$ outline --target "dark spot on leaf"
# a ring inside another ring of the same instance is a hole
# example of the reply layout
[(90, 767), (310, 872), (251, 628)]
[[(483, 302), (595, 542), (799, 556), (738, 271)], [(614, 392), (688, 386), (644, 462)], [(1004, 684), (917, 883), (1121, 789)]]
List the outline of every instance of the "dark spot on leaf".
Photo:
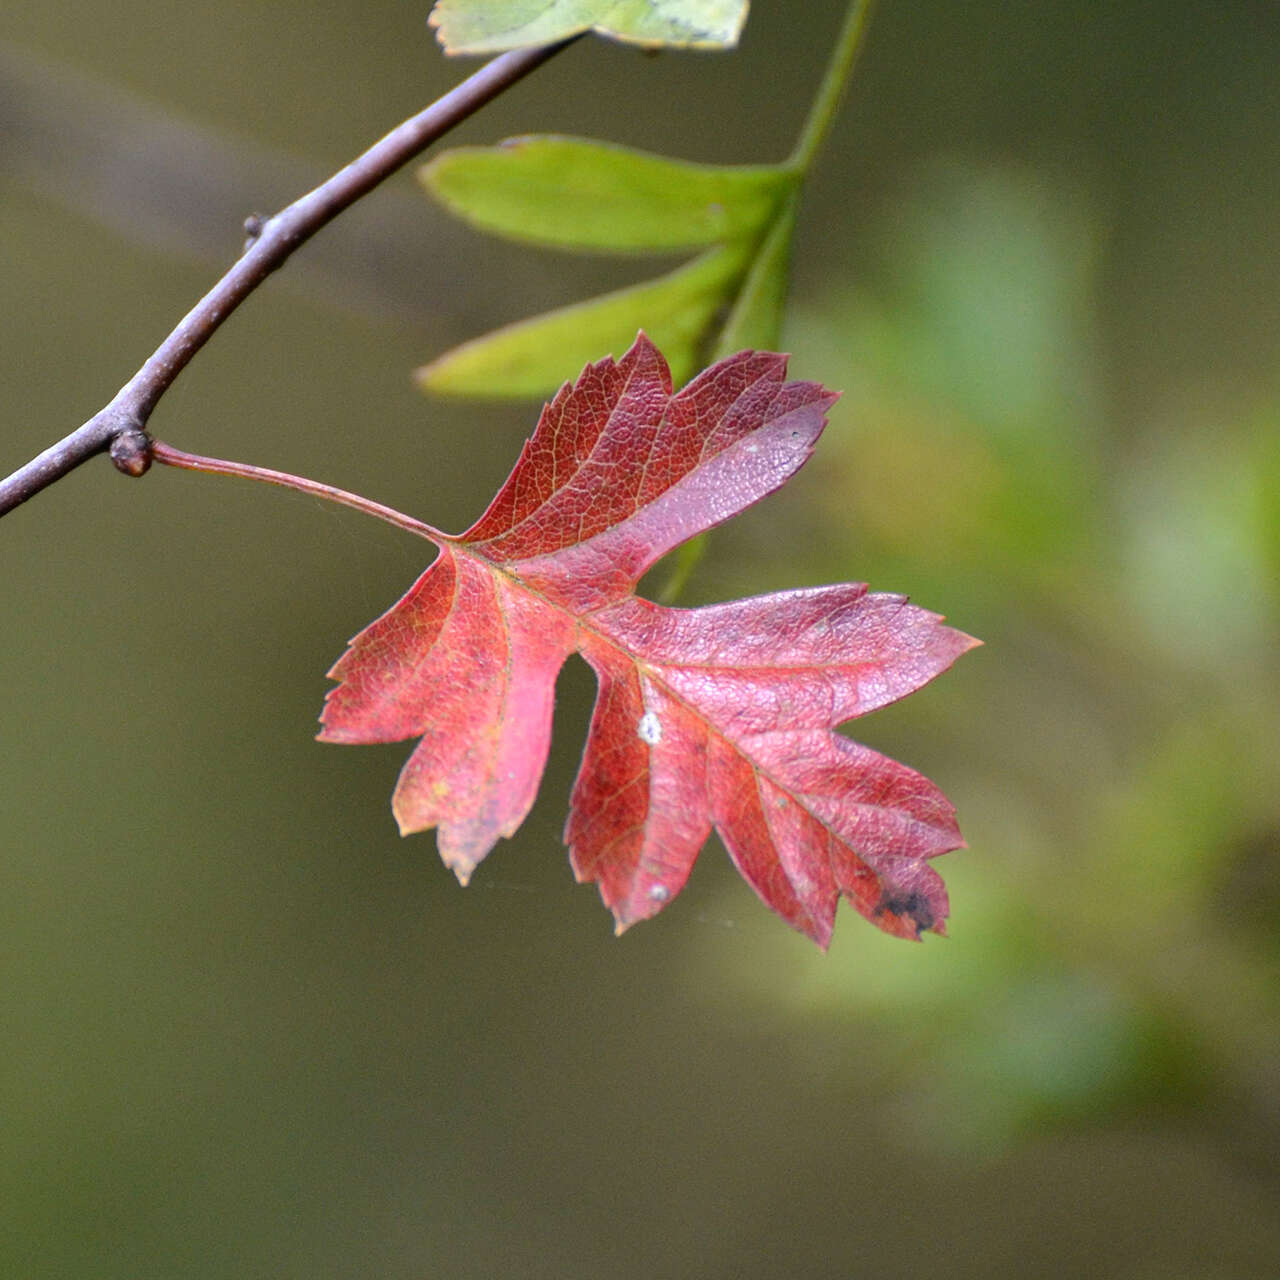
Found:
[(917, 936), (933, 928), (936, 922), (936, 918), (927, 897), (917, 890), (907, 893), (885, 895), (873, 913), (877, 916), (887, 914), (910, 918), (916, 927)]

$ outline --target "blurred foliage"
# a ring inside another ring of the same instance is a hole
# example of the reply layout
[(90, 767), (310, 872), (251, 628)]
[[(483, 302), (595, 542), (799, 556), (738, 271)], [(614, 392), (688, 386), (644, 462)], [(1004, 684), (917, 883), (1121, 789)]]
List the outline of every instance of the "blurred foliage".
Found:
[[(1274, 1157), (1280, 1033), (1280, 810), (1280, 697), (1277, 402), (1179, 414), (1162, 411), (1135, 425), (1108, 422), (1096, 353), (1101, 338), (1092, 300), (1100, 234), (1087, 208), (1036, 176), (946, 164), (927, 172), (883, 239), (885, 289), (835, 287), (796, 314), (789, 336), (809, 371), (847, 390), (816, 460), (828, 496), (809, 532), (829, 577), (870, 576), (874, 587), (903, 588), (987, 642), (926, 696), (888, 714), (887, 726), (908, 724), (951, 762), (914, 761), (946, 779), (972, 848), (938, 863), (953, 889), (952, 939), (904, 955), (848, 919), (828, 962), (799, 959), (782, 939), (764, 947), (742, 981), (800, 1019), (837, 1016), (856, 1026), (872, 1071), (898, 1085), (888, 1122), (923, 1142), (991, 1150), (1050, 1121), (1094, 1119), (1116, 1106), (1234, 1104), (1242, 1109), (1218, 1137)], [(879, 742), (876, 720), (855, 728)]]

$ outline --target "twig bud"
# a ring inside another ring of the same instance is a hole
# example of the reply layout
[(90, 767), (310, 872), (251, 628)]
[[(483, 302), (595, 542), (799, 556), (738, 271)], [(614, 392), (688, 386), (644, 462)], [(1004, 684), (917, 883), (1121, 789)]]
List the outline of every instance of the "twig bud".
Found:
[(110, 457), (115, 467), (124, 474), (135, 478), (143, 476), (151, 466), (152, 458), (152, 440), (145, 431), (134, 428), (123, 431), (114, 438), (110, 447)]

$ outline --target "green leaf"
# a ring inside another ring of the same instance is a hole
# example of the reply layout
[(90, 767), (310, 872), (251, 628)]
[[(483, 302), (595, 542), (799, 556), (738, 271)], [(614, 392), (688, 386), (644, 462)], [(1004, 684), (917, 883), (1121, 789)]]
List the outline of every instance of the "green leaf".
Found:
[(710, 248), (695, 262), (656, 281), (627, 288), (511, 326), (450, 351), (417, 373), (420, 386), (431, 392), (509, 397), (547, 395), (607, 346), (623, 350), (643, 328), (667, 352), (676, 378), (684, 378), (714, 351), (775, 347), (801, 174), (789, 166), (705, 166), (575, 138), (530, 135), (490, 148), (467, 148), (448, 152), (420, 171), (425, 188), (454, 213), (482, 229), (510, 238), (554, 247), (620, 254)]
[(781, 166), (711, 166), (674, 160), (613, 145), (568, 137), (530, 136), (508, 140), (495, 147), (467, 147), (451, 150), (421, 168), (419, 176), (429, 192), (455, 215), (482, 229), (515, 240), (564, 248), (632, 252), (698, 248), (756, 234), (796, 185), (796, 174)]
[(433, 393), (513, 397), (538, 397), (555, 389), (570, 371), (600, 357), (602, 352), (627, 350), (641, 326), (666, 354), (675, 386), (681, 386), (704, 363), (703, 338), (724, 301), (747, 271), (750, 250), (740, 245), (715, 248), (664, 277), (617, 291), (508, 326), (455, 348), (416, 372), (420, 387)]
[(668, 46), (696, 48), (730, 47), (736, 44), (747, 14), (748, 0), (438, 0), (429, 20), (447, 54), (487, 54), (524, 46), (547, 44), (588, 31), (647, 47)]

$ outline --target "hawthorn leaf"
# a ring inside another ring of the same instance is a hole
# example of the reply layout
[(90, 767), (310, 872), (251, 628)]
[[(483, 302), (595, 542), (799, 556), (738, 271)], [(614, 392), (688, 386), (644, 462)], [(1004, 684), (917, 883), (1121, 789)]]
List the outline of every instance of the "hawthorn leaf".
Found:
[(745, 347), (770, 348), (777, 345), (801, 173), (788, 165), (718, 166), (695, 164), (577, 138), (535, 134), (490, 146), (450, 150), (419, 170), (425, 189), (451, 212), (479, 228), (511, 239), (560, 249), (628, 255), (702, 249), (700, 257), (667, 275), (506, 326), (456, 347), (417, 371), (417, 383), (428, 392), (495, 397), (545, 396), (605, 346), (621, 347), (641, 328), (655, 336), (679, 382), (711, 358)]
[(730, 47), (736, 44), (747, 15), (748, 0), (438, 0), (429, 19), (446, 54), (487, 54), (520, 47), (551, 43), (588, 31), (645, 47), (671, 46), (695, 48)]
[(344, 744), (419, 739), (394, 791), (393, 810), (403, 834), (435, 828), (440, 855), (464, 883), (500, 838), (512, 836), (532, 806), (548, 755), (556, 676), (570, 653), (579, 652), (597, 675), (598, 694), (564, 832), (575, 876), (596, 883), (620, 930), (657, 913), (679, 893), (706, 838), (716, 830), (743, 876), (766, 905), (825, 948), (841, 896), (882, 930), (908, 939), (946, 930), (947, 894), (929, 859), (963, 845), (952, 805), (926, 777), (836, 733), (837, 726), (921, 688), (976, 642), (904, 598), (848, 584), (784, 592), (693, 609), (669, 608), (635, 596), (640, 577), (663, 555), (779, 488), (808, 460), (836, 396), (815, 383), (785, 380), (785, 356), (745, 350), (719, 362), (674, 394), (666, 361), (643, 332), (623, 357), (592, 363), (546, 405), (510, 476), (481, 518), (462, 535), (431, 534), (440, 555), (397, 604), (355, 637), (332, 671), (320, 738)]
[(451, 149), (420, 168), (418, 176), (430, 194), (452, 213), (479, 228), (518, 241), (561, 248), (626, 252), (658, 252), (699, 248), (755, 234), (794, 187), (794, 175), (783, 166), (713, 166), (681, 161), (611, 144), (557, 135), (534, 135), (509, 139), (494, 147), (474, 146)]
[(603, 346), (621, 350), (635, 335), (637, 314), (646, 316), (646, 328), (668, 356), (674, 380), (684, 382), (699, 368), (701, 340), (728, 292), (743, 278), (749, 263), (740, 248), (715, 248), (668, 275), (512, 324), (458, 346), (415, 372), (417, 384), (430, 392), (511, 397), (537, 397), (563, 378), (567, 368), (583, 368)]

